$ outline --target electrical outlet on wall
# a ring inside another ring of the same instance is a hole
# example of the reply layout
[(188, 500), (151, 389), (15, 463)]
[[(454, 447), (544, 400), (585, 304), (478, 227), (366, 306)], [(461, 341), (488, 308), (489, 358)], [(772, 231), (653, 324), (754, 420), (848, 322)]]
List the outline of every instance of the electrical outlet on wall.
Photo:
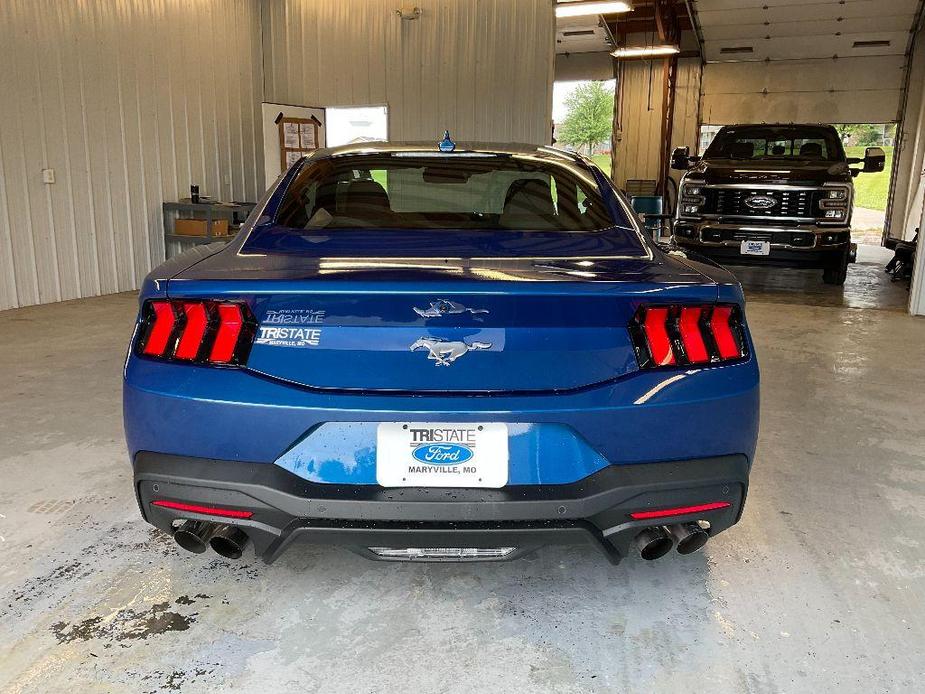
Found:
[(54, 169), (50, 168), (42, 169), (42, 182), (45, 184), (55, 184), (55, 173)]

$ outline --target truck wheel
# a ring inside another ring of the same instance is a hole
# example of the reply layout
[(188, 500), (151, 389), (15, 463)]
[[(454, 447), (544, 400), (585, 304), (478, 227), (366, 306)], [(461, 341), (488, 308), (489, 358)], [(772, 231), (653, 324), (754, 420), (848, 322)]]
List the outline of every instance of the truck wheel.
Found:
[(832, 261), (832, 263), (824, 268), (823, 275), (823, 280), (825, 284), (836, 285), (843, 285), (846, 280), (849, 261), (849, 257), (847, 252), (839, 255), (837, 260)]

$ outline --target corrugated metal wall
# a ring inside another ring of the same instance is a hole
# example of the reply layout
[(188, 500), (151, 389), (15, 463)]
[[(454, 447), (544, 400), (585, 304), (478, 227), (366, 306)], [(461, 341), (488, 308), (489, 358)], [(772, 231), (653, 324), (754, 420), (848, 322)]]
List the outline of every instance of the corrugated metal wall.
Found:
[[(202, 192), (221, 199), (255, 199), (262, 189), (259, 106), (261, 95), (259, 4), (249, 0), (1, 0), (0, 11), (0, 309), (135, 289), (150, 268), (164, 258), (160, 204), (187, 195), (191, 183), (199, 184)], [(40, 178), (42, 168), (54, 168), (57, 183), (45, 186)]]
[[(618, 187), (624, 187), (628, 179), (658, 179), (661, 132), (661, 115), (663, 92), (663, 60), (651, 61), (625, 61), (621, 64), (618, 86), (619, 141), (614, 143), (616, 165), (614, 171), (614, 180)], [(699, 59), (687, 58), (678, 61), (671, 148), (688, 145), (693, 153), (696, 149), (699, 129), (698, 116), (701, 68)]]
[(555, 19), (551, 0), (415, 0), (423, 12), (417, 20), (405, 21), (396, 16), (397, 0), (265, 0), (264, 9), (266, 100), (289, 104), (335, 106), (386, 104), (389, 108), (389, 135), (392, 140), (435, 140), (448, 128), (457, 139), (470, 139), (548, 143), (551, 129), (551, 93), (554, 58)]

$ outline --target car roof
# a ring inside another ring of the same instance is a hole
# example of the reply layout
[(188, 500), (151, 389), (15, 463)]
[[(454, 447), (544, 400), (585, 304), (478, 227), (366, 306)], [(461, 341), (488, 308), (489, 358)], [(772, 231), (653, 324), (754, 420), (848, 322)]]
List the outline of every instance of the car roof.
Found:
[[(585, 160), (580, 155), (548, 146), (522, 143), (506, 143), (471, 141), (457, 141), (454, 152), (447, 152), (447, 156), (468, 152), (503, 155), (525, 155), (574, 163)], [(332, 147), (320, 148), (308, 155), (309, 160), (340, 156), (366, 154), (387, 154), (403, 152), (411, 153), (440, 154), (437, 140), (427, 141), (392, 142), (378, 141), (365, 141)]]

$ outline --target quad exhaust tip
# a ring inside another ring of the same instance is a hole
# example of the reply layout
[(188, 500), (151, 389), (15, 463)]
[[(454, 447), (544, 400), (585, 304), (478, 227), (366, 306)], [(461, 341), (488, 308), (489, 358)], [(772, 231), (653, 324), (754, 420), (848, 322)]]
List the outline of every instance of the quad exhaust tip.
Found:
[(209, 542), (212, 549), (219, 555), (229, 559), (239, 559), (242, 555), (249, 541), (249, 536), (237, 527), (226, 525), (221, 525), (216, 528)]
[(657, 559), (668, 553), (674, 547), (674, 540), (666, 527), (662, 526), (656, 526), (643, 529), (637, 536), (635, 542), (642, 558), (648, 561)]
[(201, 554), (205, 552), (216, 527), (214, 524), (204, 521), (185, 520), (177, 529), (173, 536), (178, 545), (182, 548), (192, 553)]
[(704, 547), (709, 538), (709, 534), (696, 522), (691, 522), (687, 523), (674, 525), (669, 528), (670, 533), (677, 543), (677, 550), (679, 554), (686, 555), (696, 552)]

